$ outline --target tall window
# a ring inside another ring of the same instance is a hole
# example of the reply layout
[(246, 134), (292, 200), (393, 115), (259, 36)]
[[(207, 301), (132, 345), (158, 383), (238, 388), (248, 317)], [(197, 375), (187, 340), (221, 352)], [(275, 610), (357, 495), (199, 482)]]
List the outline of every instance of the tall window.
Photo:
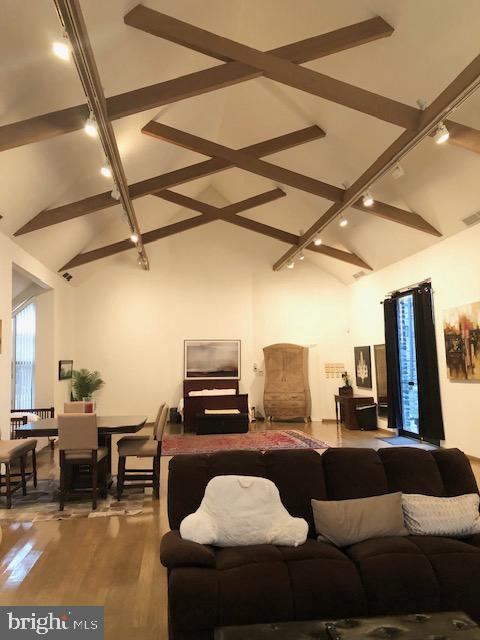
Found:
[(388, 426), (397, 429), (400, 434), (437, 443), (444, 438), (444, 433), (440, 392), (433, 308), (433, 294), (430, 282), (425, 282), (410, 289), (393, 293), (384, 301), (388, 396)]
[(36, 312), (35, 303), (31, 302), (16, 313), (14, 315), (12, 319), (12, 345), (13, 373), (12, 408), (17, 409), (23, 409), (35, 407), (35, 395), (34, 391), (35, 377), (35, 357), (36, 335)]
[(419, 436), (419, 408), (417, 362), (416, 350), (413, 295), (408, 294), (398, 298), (397, 307), (398, 345), (400, 377), (400, 395), (402, 422), (402, 430)]

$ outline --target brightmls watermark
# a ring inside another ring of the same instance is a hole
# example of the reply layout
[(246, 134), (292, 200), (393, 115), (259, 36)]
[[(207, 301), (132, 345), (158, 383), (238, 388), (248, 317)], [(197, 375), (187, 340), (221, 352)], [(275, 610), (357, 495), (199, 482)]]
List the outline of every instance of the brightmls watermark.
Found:
[(42, 638), (51, 638), (55, 640), (71, 639), (72, 636), (81, 640), (104, 640), (104, 607), (92, 606), (74, 606), (60, 607), (36, 606), (32, 607), (24, 606), (16, 606), (8, 607), (2, 606), (0, 610), (0, 636), (1, 640), (5, 638), (15, 640), (29, 640)]

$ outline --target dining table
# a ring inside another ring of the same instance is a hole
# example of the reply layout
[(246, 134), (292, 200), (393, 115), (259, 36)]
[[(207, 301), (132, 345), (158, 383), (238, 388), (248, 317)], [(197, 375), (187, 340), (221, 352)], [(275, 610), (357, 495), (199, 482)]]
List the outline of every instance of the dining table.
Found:
[[(109, 486), (112, 484), (112, 436), (138, 432), (143, 428), (147, 420), (147, 416), (141, 415), (126, 416), (97, 416), (98, 438), (99, 445), (107, 448), (108, 452), (107, 459), (103, 468), (107, 476), (106, 479), (101, 477), (103, 470), (99, 467), (99, 485), (102, 486), (102, 480)], [(16, 428), (16, 438), (29, 438), (52, 437), (58, 436), (58, 422), (56, 417), (29, 422)]]

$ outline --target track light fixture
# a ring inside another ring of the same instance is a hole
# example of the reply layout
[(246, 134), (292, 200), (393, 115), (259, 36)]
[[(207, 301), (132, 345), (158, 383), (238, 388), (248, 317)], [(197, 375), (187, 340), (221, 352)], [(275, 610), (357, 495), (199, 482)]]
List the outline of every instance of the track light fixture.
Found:
[(139, 237), (138, 233), (135, 232), (132, 232), (131, 236), (130, 234), (130, 240), (134, 243), (136, 244), (138, 242), (139, 238)]
[(54, 55), (64, 61), (69, 61), (70, 57), (70, 47), (66, 36), (64, 36), (64, 39), (60, 41), (61, 40), (54, 41), (52, 44), (52, 51)]
[(363, 206), (367, 207), (371, 207), (374, 203), (374, 199), (370, 191), (368, 189), (363, 196), (362, 199)]
[(286, 264), (288, 265), (286, 265), (288, 269), (293, 269), (295, 265), (295, 262), (292, 260), (291, 260)]
[(110, 165), (107, 159), (106, 158), (100, 170), (101, 175), (107, 178), (111, 178), (112, 177), (112, 173)]
[(305, 256), (303, 252), (301, 252), (298, 257), (299, 262), (300, 261), (303, 261), (305, 258)]
[(84, 130), (87, 135), (91, 137), (95, 137), (98, 136), (98, 130), (96, 121), (94, 116), (91, 112), (84, 126)]
[(120, 200), (120, 193), (116, 185), (115, 185), (110, 194), (112, 198), (116, 200)]
[(343, 216), (342, 215), (339, 222), (339, 226), (343, 228), (347, 226), (348, 224), (348, 219)]
[(322, 240), (318, 235), (314, 238), (313, 242), (315, 246), (320, 246), (322, 244)]
[(442, 122), (440, 122), (436, 130), (434, 135), (434, 139), (437, 144), (442, 144), (444, 143), (449, 139), (450, 135), (449, 131), (445, 124)]

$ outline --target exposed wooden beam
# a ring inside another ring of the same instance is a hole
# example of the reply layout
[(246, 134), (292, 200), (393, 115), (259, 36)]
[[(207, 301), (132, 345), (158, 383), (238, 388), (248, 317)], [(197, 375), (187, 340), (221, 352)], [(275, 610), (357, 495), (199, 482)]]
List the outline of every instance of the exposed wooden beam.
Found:
[[(247, 68), (243, 64), (235, 62), (220, 65), (173, 79), (107, 98), (107, 106), (109, 117), (113, 120), (195, 96), (220, 88), (230, 86), (263, 75), (261, 72)], [(381, 18), (377, 17), (327, 33), (274, 49), (268, 52), (278, 57), (299, 64), (307, 62), (389, 36), (393, 33), (393, 29)], [(35, 117), (0, 127), (0, 151), (47, 139), (81, 129), (89, 113), (87, 105), (79, 105), (69, 108)]]
[(302, 236), (298, 244), (290, 248), (274, 265), (274, 270), (279, 270), (301, 250), (310, 244), (314, 237), (347, 208), (357, 201), (361, 194), (386, 173), (419, 143), (440, 122), (446, 119), (449, 113), (477, 90), (480, 86), (480, 54), (458, 75), (436, 99), (423, 111), (419, 126), (414, 131), (405, 131), (381, 154), (347, 191), (343, 202), (332, 205)]
[(261, 72), (266, 77), (316, 96), (345, 106), (405, 128), (414, 128), (418, 120), (418, 110), (394, 100), (354, 86), (301, 66), (267, 52), (263, 52), (197, 27), (139, 4), (124, 17), (125, 24), (176, 43), (226, 62), (239, 62), (251, 68), (251, 72)]
[(72, 56), (92, 113), (95, 118), (98, 135), (106, 157), (110, 165), (115, 184), (119, 194), (119, 200), (127, 217), (131, 233), (135, 233), (138, 238), (136, 245), (131, 245), (138, 253), (142, 268), (148, 271), (149, 267), (148, 257), (142, 243), (141, 232), (133, 205), (129, 194), (128, 185), (117, 144), (113, 128), (108, 116), (105, 95), (81, 9), (79, 0), (54, 0), (58, 15), (64, 29), (68, 36), (72, 49)]
[[(221, 220), (281, 241), (289, 244), (298, 242), (300, 237), (283, 230), (240, 216), (239, 212), (245, 211), (285, 196), (284, 192), (279, 189), (275, 189), (232, 204), (219, 208), (172, 191), (165, 191), (157, 195), (161, 198), (202, 214), (143, 234), (144, 243), (148, 243), (204, 225), (217, 220)], [(60, 271), (71, 269), (127, 250), (132, 247), (129, 241), (121, 241), (116, 243), (87, 252), (79, 254), (60, 269)], [(372, 269), (369, 265), (355, 254), (324, 245), (317, 247), (312, 244), (308, 249), (363, 268)]]
[[(216, 156), (228, 160), (231, 164), (250, 172), (290, 186), (340, 204), (343, 202), (346, 194), (345, 190), (310, 177), (289, 170), (253, 157), (247, 152), (234, 150), (194, 135), (151, 120), (141, 131), (154, 137), (212, 157)], [(393, 207), (378, 201), (373, 207), (364, 207), (362, 201), (358, 197), (351, 204), (355, 208), (436, 236), (441, 235), (438, 231), (418, 214)]]
[[(208, 176), (232, 167), (231, 163), (220, 158), (215, 158), (179, 169), (162, 175), (153, 177), (130, 185), (129, 192), (132, 199), (141, 197), (203, 177)], [(105, 209), (112, 206), (118, 205), (118, 201), (114, 200), (108, 191), (71, 203), (43, 211), (38, 214), (18, 230), (14, 235), (18, 236), (56, 224)], [(317, 125), (305, 128), (245, 147), (241, 150), (257, 157), (270, 155), (325, 136), (325, 132)]]

